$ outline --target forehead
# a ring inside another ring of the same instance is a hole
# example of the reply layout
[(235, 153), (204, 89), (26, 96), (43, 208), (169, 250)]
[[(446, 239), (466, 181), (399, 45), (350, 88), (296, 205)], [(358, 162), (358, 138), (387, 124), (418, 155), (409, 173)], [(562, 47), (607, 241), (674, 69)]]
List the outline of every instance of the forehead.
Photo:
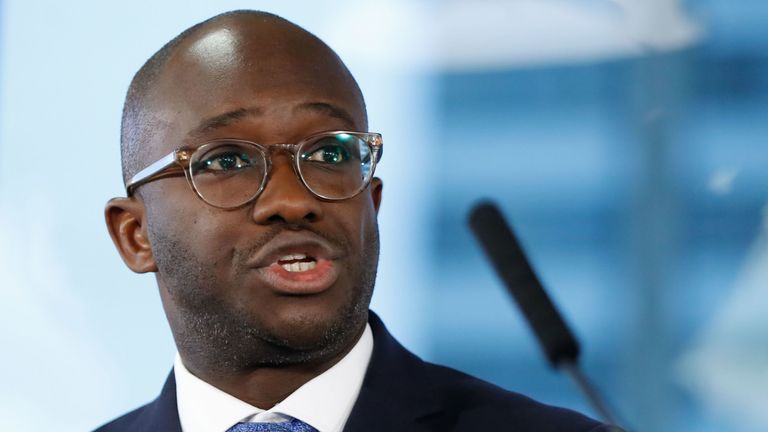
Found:
[[(298, 116), (313, 116), (340, 119), (339, 113), (346, 113), (352, 124), (347, 127), (362, 130), (367, 127), (363, 102), (355, 82), (335, 53), (317, 38), (290, 24), (247, 20), (225, 21), (209, 28), (203, 28), (179, 44), (169, 58), (149, 98), (147, 107), (160, 126), (155, 132), (156, 138), (146, 153), (159, 157), (184, 142), (192, 132), (209, 119), (232, 113), (247, 111), (253, 115), (248, 118), (276, 127), (284, 120), (287, 124)], [(304, 109), (324, 106), (332, 109)]]

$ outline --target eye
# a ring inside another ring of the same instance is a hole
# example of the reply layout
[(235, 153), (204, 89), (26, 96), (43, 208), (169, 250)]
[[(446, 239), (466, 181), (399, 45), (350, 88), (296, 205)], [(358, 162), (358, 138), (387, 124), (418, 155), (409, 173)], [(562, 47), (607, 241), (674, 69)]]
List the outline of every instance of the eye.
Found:
[(348, 161), (350, 158), (350, 153), (348, 149), (345, 145), (335, 142), (335, 140), (328, 140), (320, 143), (312, 147), (314, 148), (310, 151), (301, 155), (301, 160), (306, 161), (317, 162), (327, 164), (339, 164)]
[(253, 165), (251, 159), (248, 154), (231, 151), (225, 151), (207, 157), (197, 162), (197, 170), (216, 171), (222, 172), (238, 170), (251, 167)]

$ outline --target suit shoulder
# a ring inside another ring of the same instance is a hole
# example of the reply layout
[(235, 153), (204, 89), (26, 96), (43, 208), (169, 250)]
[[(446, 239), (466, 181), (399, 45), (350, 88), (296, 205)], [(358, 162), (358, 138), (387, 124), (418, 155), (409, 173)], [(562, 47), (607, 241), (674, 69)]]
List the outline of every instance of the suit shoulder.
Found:
[(150, 404), (146, 404), (115, 419), (97, 428), (92, 432), (111, 432), (134, 431), (139, 430), (137, 424), (142, 415), (148, 408)]
[(459, 427), (455, 430), (481, 430), (486, 427), (497, 426), (501, 421), (514, 426), (520, 430), (530, 430), (560, 432), (572, 431), (577, 432), (602, 432), (601, 423), (574, 411), (541, 403), (521, 394), (509, 391), (488, 382), (448, 367), (426, 363), (426, 370), (435, 391), (440, 394), (444, 404), (457, 414), (456, 425), (465, 425), (465, 428)]
[(181, 432), (181, 428), (177, 409), (175, 380), (173, 371), (171, 371), (158, 397), (154, 400), (96, 429), (94, 432), (152, 432), (156, 431), (169, 432)]

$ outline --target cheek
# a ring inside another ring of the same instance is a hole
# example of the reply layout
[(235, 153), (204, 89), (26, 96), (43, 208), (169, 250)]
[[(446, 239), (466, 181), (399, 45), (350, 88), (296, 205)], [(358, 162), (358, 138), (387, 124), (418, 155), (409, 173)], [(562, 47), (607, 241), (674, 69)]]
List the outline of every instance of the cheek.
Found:
[(359, 196), (354, 201), (349, 203), (355, 205), (346, 206), (341, 210), (342, 214), (340, 215), (344, 221), (344, 225), (348, 231), (348, 237), (350, 241), (355, 242), (354, 247), (360, 258), (369, 253), (371, 247), (377, 247), (378, 234), (377, 215), (374, 207), (369, 197)]
[(226, 258), (231, 256), (233, 242), (237, 239), (237, 235), (226, 227), (233, 226), (233, 222), (227, 220), (228, 213), (208, 206), (196, 199), (190, 202), (190, 198), (154, 200), (152, 205), (147, 205), (147, 229), (153, 252), (158, 265), (160, 275), (178, 273), (171, 268), (188, 268), (192, 265), (196, 266), (195, 273), (206, 271), (216, 273), (216, 268), (224, 264)]

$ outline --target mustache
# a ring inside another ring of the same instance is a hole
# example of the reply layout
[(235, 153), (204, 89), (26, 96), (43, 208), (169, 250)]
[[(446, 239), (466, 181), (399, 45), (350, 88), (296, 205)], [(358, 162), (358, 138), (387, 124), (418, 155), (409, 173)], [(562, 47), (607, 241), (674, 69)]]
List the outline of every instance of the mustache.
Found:
[(241, 259), (247, 259), (257, 253), (277, 237), (286, 232), (305, 232), (313, 234), (321, 238), (335, 248), (345, 251), (349, 250), (348, 246), (349, 242), (344, 237), (332, 234), (308, 225), (309, 224), (298, 224), (293, 223), (287, 224), (274, 225), (266, 232), (262, 233), (259, 237), (252, 240), (247, 246), (237, 253)]

